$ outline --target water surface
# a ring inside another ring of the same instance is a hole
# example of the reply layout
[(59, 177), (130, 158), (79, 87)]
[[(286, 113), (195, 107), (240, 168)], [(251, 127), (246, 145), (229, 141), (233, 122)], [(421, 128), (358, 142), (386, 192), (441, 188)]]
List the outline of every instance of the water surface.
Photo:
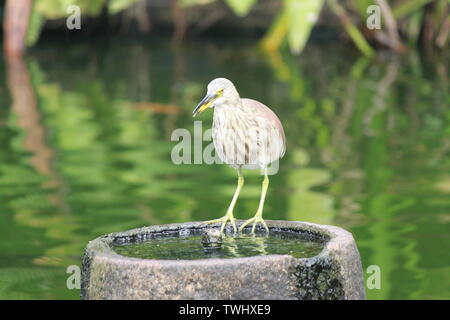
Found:
[(117, 253), (124, 256), (148, 259), (177, 260), (191, 260), (215, 258), (227, 258), (246, 257), (277, 254), (282, 255), (286, 254), (298, 258), (305, 258), (312, 257), (320, 253), (323, 248), (323, 243), (319, 241), (314, 241), (294, 235), (286, 233), (273, 232), (268, 235), (261, 234), (249, 235), (238, 235), (234, 236), (230, 235), (224, 236), (220, 248), (204, 248), (201, 242), (203, 235), (176, 236), (160, 237), (144, 242), (120, 244), (113, 246), (113, 250)]
[[(335, 43), (311, 43), (297, 59), (286, 52), (271, 54), (260, 52), (252, 39), (186, 42), (183, 46), (172, 46), (170, 40), (151, 37), (145, 39), (74, 41), (67, 39), (45, 39), (25, 57), (23, 62), (0, 60), (0, 79), (0, 298), (79, 299), (79, 290), (69, 290), (66, 285), (68, 265), (79, 265), (85, 243), (101, 235), (148, 225), (213, 219), (224, 215), (235, 188), (237, 174), (228, 166), (200, 164), (176, 165), (171, 162), (172, 132), (179, 127), (193, 131), (192, 109), (204, 95), (206, 84), (215, 77), (222, 76), (232, 79), (243, 97), (256, 98), (271, 107), (281, 118), (287, 137), (287, 152), (277, 175), (272, 175), (263, 218), (307, 221), (340, 226), (352, 232), (361, 254), (364, 271), (371, 265), (380, 266), (382, 288), (367, 290), (368, 299), (450, 299), (450, 130), (449, 57), (424, 55), (413, 51), (402, 56), (382, 55), (374, 61), (361, 58), (355, 50)], [(261, 179), (257, 172), (245, 172), (246, 182), (235, 210), (237, 219), (253, 217), (258, 205)], [(210, 128), (211, 112), (205, 112), (195, 120), (203, 120), (203, 128)]]

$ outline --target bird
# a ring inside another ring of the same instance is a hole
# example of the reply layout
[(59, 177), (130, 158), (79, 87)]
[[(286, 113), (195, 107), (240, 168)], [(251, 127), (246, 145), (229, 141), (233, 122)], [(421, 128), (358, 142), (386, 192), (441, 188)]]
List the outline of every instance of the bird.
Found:
[(204, 222), (208, 224), (215, 223), (222, 223), (220, 231), (223, 232), (229, 221), (235, 234), (237, 232), (236, 221), (233, 211), (244, 183), (243, 169), (255, 170), (259, 169), (264, 177), (262, 183), (262, 189), (258, 208), (254, 217), (245, 221), (239, 228), (239, 232), (243, 231), (246, 226), (252, 223), (251, 233), (254, 233), (257, 224), (261, 224), (268, 233), (269, 229), (262, 216), (267, 191), (269, 184), (269, 166), (284, 156), (286, 149), (286, 138), (281, 121), (271, 109), (259, 101), (247, 98), (241, 98), (234, 84), (226, 78), (216, 78), (207, 85), (207, 94), (193, 110), (193, 117), (210, 108), (214, 108), (212, 130), (212, 138), (216, 153), (222, 162), (236, 169), (238, 176), (237, 187), (225, 216), (224, 217)]

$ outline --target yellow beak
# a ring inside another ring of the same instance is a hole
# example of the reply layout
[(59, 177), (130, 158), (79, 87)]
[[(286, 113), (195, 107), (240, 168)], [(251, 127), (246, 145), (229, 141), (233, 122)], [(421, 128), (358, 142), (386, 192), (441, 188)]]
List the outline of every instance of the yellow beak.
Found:
[(220, 96), (216, 94), (207, 94), (202, 100), (195, 108), (193, 111), (193, 117), (207, 109), (214, 101), (216, 99)]

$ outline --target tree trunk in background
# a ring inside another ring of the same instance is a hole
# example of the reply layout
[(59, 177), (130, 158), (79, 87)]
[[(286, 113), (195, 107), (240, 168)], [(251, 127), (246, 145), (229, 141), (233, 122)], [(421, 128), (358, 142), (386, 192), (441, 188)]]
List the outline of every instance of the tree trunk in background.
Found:
[(28, 24), (32, 5), (32, 0), (7, 0), (6, 3), (4, 21), (4, 50), (6, 55), (11, 56), (21, 56), (25, 51), (26, 46), (25, 42), (26, 38)]

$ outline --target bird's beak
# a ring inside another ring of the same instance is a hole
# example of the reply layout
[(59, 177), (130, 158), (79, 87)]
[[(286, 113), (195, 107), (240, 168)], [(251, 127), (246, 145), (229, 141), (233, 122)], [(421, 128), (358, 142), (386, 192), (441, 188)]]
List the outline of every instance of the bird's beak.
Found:
[(195, 108), (193, 111), (193, 117), (207, 109), (219, 96), (218, 94), (207, 94), (202, 100)]

